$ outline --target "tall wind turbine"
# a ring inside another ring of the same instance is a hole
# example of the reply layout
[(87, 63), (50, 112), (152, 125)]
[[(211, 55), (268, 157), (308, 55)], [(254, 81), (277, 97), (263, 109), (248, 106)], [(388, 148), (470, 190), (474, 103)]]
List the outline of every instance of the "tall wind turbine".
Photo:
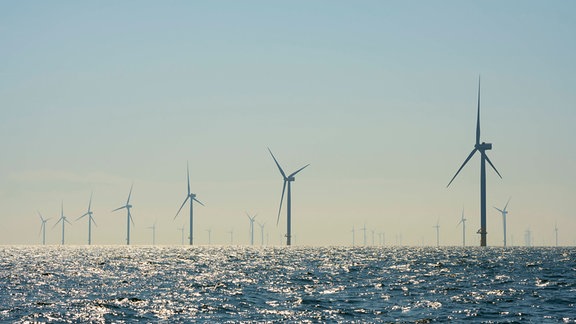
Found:
[(259, 226), (261, 231), (261, 246), (265, 245), (264, 244), (264, 229), (265, 223), (258, 223)]
[(173, 219), (177, 219), (176, 218), (188, 200), (190, 201), (190, 216), (189, 223), (190, 227), (189, 232), (189, 245), (193, 245), (193, 202), (195, 201), (201, 205), (203, 206), (205, 205), (196, 198), (196, 194), (192, 193), (191, 194), (190, 185), (189, 168), (187, 162), (187, 195), (184, 201)]
[(354, 225), (351, 231), (352, 233), (352, 246), (355, 246), (355, 230)]
[(462, 224), (463, 232), (463, 246), (465, 246), (465, 222), (468, 220), (464, 218), (464, 208), (462, 211), (461, 219), (457, 225), (458, 225)]
[(557, 223), (555, 223), (555, 246), (558, 246), (558, 230)]
[(153, 226), (148, 227), (147, 229), (151, 229), (152, 231), (153, 236), (152, 239), (152, 245), (155, 245), (155, 240), (156, 226), (156, 222), (157, 224), (156, 220), (153, 225)]
[(62, 201), (61, 208), (61, 216), (58, 221), (57, 221), (53, 227), (53, 228), (57, 226), (57, 224), (61, 222), (62, 224), (62, 233), (61, 244), (64, 245), (65, 243), (65, 223), (71, 224), (64, 215), (63, 210), (63, 203)]
[(255, 217), (258, 215), (250, 216), (246, 211), (246, 214), (250, 222), (250, 227), (251, 243), (252, 247), (254, 244), (254, 227)]
[(276, 164), (284, 180), (282, 193), (278, 215), (277, 222), (278, 225), (282, 204), (286, 187), (288, 187), (287, 196), (287, 232), (286, 236), (287, 240), (287, 245), (290, 246), (291, 244), (291, 182), (296, 181), (294, 176), (308, 166), (308, 164), (294, 172), (287, 177), (285, 173), (269, 148), (268, 149)]
[(439, 247), (439, 230), (440, 226), (439, 225), (439, 221), (436, 222), (438, 223), (434, 226), (432, 227), (436, 228), (436, 235), (437, 247)]
[(502, 214), (503, 224), (503, 236), (504, 234), (503, 242), (503, 246), (506, 247), (507, 245), (506, 223), (507, 215), (508, 214), (507, 207), (511, 197), (510, 197), (507, 202), (503, 209), (500, 209), (496, 207), (493, 207), (497, 210)]
[(43, 217), (38, 210), (38, 214), (40, 218), (42, 223), (41, 226), (39, 235), (41, 232), (42, 234), (42, 244), (45, 245), (45, 240), (46, 234), (45, 236), (46, 230), (46, 225), (47, 221), (51, 219), (52, 218), (44, 219)]
[(481, 156), (480, 177), (480, 203), (481, 215), (480, 220), (481, 226), (478, 232), (481, 235), (480, 246), (486, 246), (486, 234), (487, 236), (486, 227), (486, 160), (501, 179), (502, 177), (488, 157), (486, 151), (492, 149), (492, 144), (484, 142), (480, 143), (480, 79), (479, 77), (478, 88), (477, 124), (476, 127), (476, 142), (472, 151), (458, 170), (447, 186), (448, 187), (467, 163), (478, 150)]
[(88, 245), (91, 245), (91, 223), (93, 222), (95, 226), (96, 224), (93, 218), (93, 213), (91, 210), (92, 193), (91, 195), (87, 212), (81, 216), (76, 219), (78, 220), (86, 216), (88, 216)]
[(127, 245), (130, 245), (130, 223), (132, 222), (133, 225), (135, 225), (132, 218), (130, 210), (130, 209), (134, 206), (130, 205), (130, 199), (133, 186), (133, 184), (132, 183), (127, 201), (125, 205), (113, 210), (113, 212), (118, 210), (125, 209), (127, 210), (127, 237), (126, 239)]

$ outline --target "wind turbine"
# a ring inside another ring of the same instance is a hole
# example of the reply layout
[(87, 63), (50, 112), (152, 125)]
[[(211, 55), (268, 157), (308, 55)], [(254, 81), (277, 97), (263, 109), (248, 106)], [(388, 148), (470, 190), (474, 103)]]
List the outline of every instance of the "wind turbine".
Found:
[(191, 194), (190, 186), (189, 167), (187, 162), (187, 196), (176, 214), (174, 218), (175, 219), (184, 206), (189, 199), (190, 203), (190, 218), (189, 241), (189, 245), (193, 245), (193, 201), (195, 201), (201, 205), (204, 206), (204, 204), (197, 199), (196, 198), (196, 194), (192, 193)]
[(439, 230), (440, 226), (439, 225), (439, 221), (436, 222), (438, 223), (434, 226), (432, 227), (436, 228), (436, 235), (437, 247), (439, 247)]
[(448, 188), (459, 173), (476, 152), (479, 151), (481, 156), (480, 177), (480, 203), (481, 215), (480, 220), (481, 226), (478, 232), (481, 235), (480, 246), (486, 246), (486, 234), (487, 236), (486, 227), (486, 160), (501, 179), (502, 177), (488, 157), (486, 151), (492, 149), (492, 144), (484, 142), (480, 143), (480, 78), (479, 76), (478, 89), (478, 101), (477, 114), (476, 137), (474, 148), (448, 184)]
[(232, 229), (229, 231), (228, 232), (230, 235), (230, 245), (233, 245), (233, 238), (234, 230)]
[(355, 246), (355, 230), (354, 225), (351, 231), (352, 233), (352, 246)]
[(290, 246), (291, 244), (291, 182), (296, 181), (294, 176), (305, 168), (311, 164), (308, 164), (294, 172), (287, 177), (285, 173), (269, 148), (268, 149), (276, 164), (284, 180), (282, 193), (278, 215), (277, 222), (277, 226), (278, 224), (285, 191), (288, 186), (287, 197), (287, 232), (286, 236), (287, 240), (287, 245)]
[(126, 238), (127, 245), (130, 245), (130, 223), (132, 222), (133, 225), (135, 225), (132, 218), (130, 210), (130, 209), (134, 206), (130, 205), (130, 199), (133, 186), (133, 184), (132, 183), (127, 201), (125, 205), (113, 210), (112, 212), (117, 211), (122, 209), (126, 209), (127, 211), (127, 240)]
[(61, 244), (64, 245), (65, 241), (65, 223), (71, 224), (64, 215), (63, 210), (63, 203), (62, 201), (61, 208), (61, 216), (58, 221), (57, 221), (53, 227), (53, 228), (57, 226), (57, 224), (61, 222), (62, 224), (62, 233)]
[(211, 245), (211, 234), (212, 230), (211, 228), (206, 230), (208, 233), (208, 245)]
[(43, 243), (44, 246), (45, 244), (45, 240), (46, 234), (45, 236), (46, 229), (46, 225), (47, 221), (51, 219), (52, 218), (44, 219), (43, 217), (38, 210), (38, 214), (40, 218), (42, 223), (41, 226), (40, 233), (38, 234), (42, 233)]
[(184, 245), (184, 226), (181, 227), (177, 229), (180, 231), (181, 231), (181, 245)]
[(463, 246), (465, 246), (465, 222), (468, 220), (464, 218), (464, 208), (462, 211), (461, 219), (458, 223), (457, 225), (458, 225), (462, 224), (463, 232)]
[(86, 216), (88, 216), (88, 245), (91, 245), (91, 224), (93, 221), (95, 226), (96, 224), (93, 218), (93, 213), (91, 210), (92, 193), (91, 195), (87, 212), (81, 216), (76, 219), (77, 221), (82, 218)]
[(264, 229), (265, 223), (259, 223), (258, 221), (259, 228), (260, 226), (261, 234), (261, 246), (264, 245)]
[(558, 230), (557, 223), (555, 223), (555, 246), (558, 246)]
[(506, 225), (507, 213), (508, 215), (507, 207), (511, 197), (510, 197), (507, 202), (503, 209), (500, 209), (496, 207), (493, 207), (497, 210), (502, 214), (503, 224), (503, 233), (504, 237), (503, 242), (503, 246), (506, 247), (507, 245)]
[(156, 222), (157, 224), (156, 220), (153, 225), (153, 226), (147, 228), (147, 229), (151, 229), (152, 231), (153, 236), (152, 245), (155, 245), (155, 240), (156, 226)]
[(254, 227), (255, 217), (258, 215), (251, 216), (246, 212), (247, 217), (249, 218), (250, 224), (251, 245), (253, 246), (254, 244)]
[(359, 230), (362, 230), (364, 235), (363, 236), (363, 241), (365, 247), (366, 245), (366, 231), (367, 229), (364, 223), (364, 227)]

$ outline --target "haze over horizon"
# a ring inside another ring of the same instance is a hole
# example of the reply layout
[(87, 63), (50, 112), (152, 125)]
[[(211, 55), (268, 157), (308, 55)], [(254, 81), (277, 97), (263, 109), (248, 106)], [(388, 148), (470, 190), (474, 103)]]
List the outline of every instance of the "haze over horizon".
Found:
[[(126, 213), (111, 211), (124, 203), (133, 182), (131, 244), (152, 244), (152, 231), (147, 228), (157, 222), (156, 244), (181, 244), (180, 227), (188, 228), (186, 212), (173, 220), (186, 194), (186, 162), (190, 167), (191, 190), (205, 206), (194, 205), (195, 244), (207, 244), (210, 228), (212, 244), (228, 244), (232, 228), (236, 244), (249, 245), (250, 224), (246, 212), (265, 224), (271, 246), (285, 244), (286, 208), (275, 226), (283, 180), (266, 147), (270, 148), (287, 173), (309, 163), (292, 184), (292, 228), (294, 245), (351, 245), (351, 227), (385, 232), (387, 245), (394, 245), (398, 236), (404, 245), (436, 245), (436, 222), (440, 224), (440, 246), (461, 245), (462, 229), (458, 225), (464, 207), (467, 245), (479, 245), (479, 157), (474, 157), (447, 189), (447, 184), (475, 144), (477, 75), (482, 75), (481, 106), (482, 141), (494, 144), (488, 155), (504, 179), (487, 167), (487, 227), (489, 247), (503, 245), (501, 213), (491, 207), (502, 208), (511, 196), (507, 219), (508, 245), (524, 245), (524, 231), (531, 230), (534, 245), (554, 245), (554, 225), (559, 225), (559, 245), (575, 245), (576, 151), (574, 147), (576, 116), (576, 40), (576, 2), (568, 1), (403, 2), (399, 1), (183, 2), (160, 3), (151, 1), (47, 2), (0, 2), (0, 144), (0, 244), (41, 244), (39, 211), (47, 219), (46, 244), (60, 244), (60, 227), (53, 228), (63, 200), (64, 214), (73, 225), (66, 225), (66, 244), (87, 244), (87, 218), (76, 221), (87, 209), (92, 191), (93, 244), (126, 244)], [(260, 244), (260, 228), (256, 225), (254, 242)], [(362, 232), (356, 232), (356, 246), (363, 242)]]

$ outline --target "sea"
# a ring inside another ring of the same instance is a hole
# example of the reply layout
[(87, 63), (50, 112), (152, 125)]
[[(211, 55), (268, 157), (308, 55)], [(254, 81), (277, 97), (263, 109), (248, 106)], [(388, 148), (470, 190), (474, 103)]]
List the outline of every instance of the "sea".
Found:
[(307, 247), (125, 246), (0, 246), (0, 323), (178, 323), (197, 322), (220, 323), (339, 323), (421, 323), (444, 322), (501, 323), (576, 323), (576, 247), (539, 248), (535, 247), (488, 248), (472, 247)]

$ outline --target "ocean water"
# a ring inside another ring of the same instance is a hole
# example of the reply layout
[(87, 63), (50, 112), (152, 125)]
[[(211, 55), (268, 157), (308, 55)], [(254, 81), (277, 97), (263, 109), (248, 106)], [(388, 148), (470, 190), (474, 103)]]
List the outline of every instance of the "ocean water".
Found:
[(551, 323), (576, 321), (576, 248), (421, 248), (273, 247), (259, 248), (237, 247), (127, 247), (123, 246), (61, 247), (0, 247), (0, 322), (47, 322), (52, 323), (99, 322), (214, 322), (416, 322), (420, 323), (454, 321), (487, 322), (518, 322)]

